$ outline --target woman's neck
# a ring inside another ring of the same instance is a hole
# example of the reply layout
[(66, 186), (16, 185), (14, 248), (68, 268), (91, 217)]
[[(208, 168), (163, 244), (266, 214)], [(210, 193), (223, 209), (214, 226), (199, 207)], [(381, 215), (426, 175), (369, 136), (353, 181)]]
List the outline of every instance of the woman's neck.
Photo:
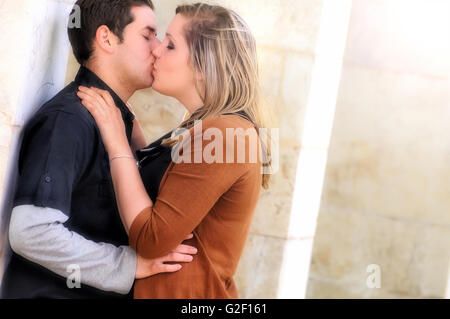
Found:
[(195, 91), (185, 92), (184, 96), (177, 97), (177, 99), (187, 110), (190, 114), (192, 114), (199, 109), (204, 106), (204, 102), (199, 95), (196, 90)]

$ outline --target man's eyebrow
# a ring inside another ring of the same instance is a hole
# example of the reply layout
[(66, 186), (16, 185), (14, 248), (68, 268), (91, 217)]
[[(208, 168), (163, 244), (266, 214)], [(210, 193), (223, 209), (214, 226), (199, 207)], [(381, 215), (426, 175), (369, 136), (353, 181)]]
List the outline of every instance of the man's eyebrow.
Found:
[(144, 29), (148, 30), (152, 33), (156, 33), (156, 27), (150, 26), (146, 26)]

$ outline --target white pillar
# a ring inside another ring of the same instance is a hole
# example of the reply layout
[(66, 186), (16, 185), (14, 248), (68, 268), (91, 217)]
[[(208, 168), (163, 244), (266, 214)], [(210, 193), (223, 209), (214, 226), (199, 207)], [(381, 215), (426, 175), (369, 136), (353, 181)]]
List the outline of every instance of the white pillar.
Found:
[(67, 60), (70, 46), (68, 41), (67, 32), (68, 21), (73, 4), (76, 0), (2, 0), (0, 4), (0, 78), (0, 284), (2, 278), (4, 264), (9, 254), (7, 238), (7, 230), (17, 175), (17, 160), (22, 128), (34, 111), (53, 96), (63, 87), (67, 64)]
[(287, 242), (285, 246), (280, 276), (278, 298), (305, 298), (314, 237), (316, 228), (316, 223), (319, 211), (328, 151), (341, 73), (352, 4), (352, 0), (324, 0), (314, 68), (306, 113), (302, 142), (302, 148), (299, 156)]

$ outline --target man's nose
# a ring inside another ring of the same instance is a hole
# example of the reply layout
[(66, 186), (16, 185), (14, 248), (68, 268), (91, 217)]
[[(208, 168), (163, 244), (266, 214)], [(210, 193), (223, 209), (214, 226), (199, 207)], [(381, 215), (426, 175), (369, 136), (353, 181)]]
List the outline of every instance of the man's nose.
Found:
[(160, 43), (158, 46), (154, 47), (155, 48), (151, 51), (152, 55), (156, 58), (155, 59), (159, 57), (159, 53)]
[(161, 42), (158, 38), (155, 38), (155, 40), (152, 46), (151, 50), (152, 52), (158, 48), (160, 46)]

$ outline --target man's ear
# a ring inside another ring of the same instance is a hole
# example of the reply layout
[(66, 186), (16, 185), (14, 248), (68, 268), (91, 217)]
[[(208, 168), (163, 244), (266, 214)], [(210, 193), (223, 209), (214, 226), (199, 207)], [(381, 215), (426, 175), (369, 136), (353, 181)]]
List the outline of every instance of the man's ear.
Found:
[(115, 49), (117, 45), (118, 38), (117, 37), (106, 25), (102, 25), (97, 29), (96, 34), (95, 40), (99, 49), (105, 52), (110, 54), (114, 53)]

